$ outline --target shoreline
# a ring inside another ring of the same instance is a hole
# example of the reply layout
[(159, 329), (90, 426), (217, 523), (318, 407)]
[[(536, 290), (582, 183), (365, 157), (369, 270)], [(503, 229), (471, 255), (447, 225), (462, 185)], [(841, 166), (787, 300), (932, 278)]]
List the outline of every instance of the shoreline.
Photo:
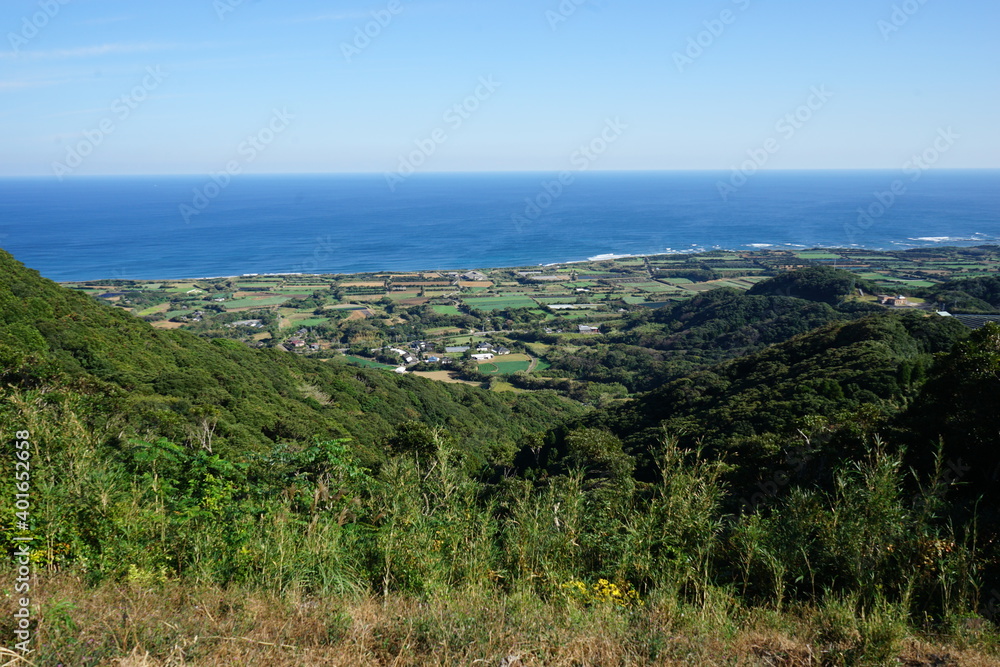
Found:
[(514, 264), (491, 266), (397, 269), (378, 269), (367, 271), (333, 272), (306, 272), (298, 271), (257, 273), (253, 272), (211, 276), (186, 277), (104, 277), (72, 280), (54, 281), (61, 285), (116, 281), (137, 282), (160, 281), (198, 281), (246, 278), (322, 276), (361, 276), (370, 275), (445, 272), (454, 272), (474, 270), (503, 270), (547, 268), (611, 261), (657, 257), (682, 257), (719, 252), (749, 254), (783, 252), (791, 253), (817, 251), (864, 252), (904, 252), (914, 250), (942, 250), (981, 247), (1000, 247), (1000, 238), (964, 239), (948, 237), (918, 237), (907, 240), (920, 241), (928, 245), (916, 245), (897, 242), (897, 247), (889, 248), (854, 244), (846, 246), (806, 245), (789, 243), (779, 244), (755, 243), (737, 247), (699, 246), (688, 249), (667, 248), (664, 252), (625, 254), (607, 253), (586, 258), (535, 264)]

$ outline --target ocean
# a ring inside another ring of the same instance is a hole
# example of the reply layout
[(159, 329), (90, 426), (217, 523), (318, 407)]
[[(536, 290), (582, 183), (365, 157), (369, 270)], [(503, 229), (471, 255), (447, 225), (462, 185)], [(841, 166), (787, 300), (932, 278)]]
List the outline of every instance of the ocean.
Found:
[(458, 269), (548, 264), (609, 256), (776, 247), (860, 247), (881, 249), (997, 243), (1000, 238), (1000, 170), (932, 170), (924, 172), (880, 171), (759, 172), (735, 188), (729, 172), (577, 172), (559, 182), (558, 173), (417, 174), (390, 188), (382, 174), (239, 176), (231, 180), (176, 176), (0, 179), (0, 246), (46, 277), (57, 281), (212, 277), (258, 273), (350, 273), (385, 270)]

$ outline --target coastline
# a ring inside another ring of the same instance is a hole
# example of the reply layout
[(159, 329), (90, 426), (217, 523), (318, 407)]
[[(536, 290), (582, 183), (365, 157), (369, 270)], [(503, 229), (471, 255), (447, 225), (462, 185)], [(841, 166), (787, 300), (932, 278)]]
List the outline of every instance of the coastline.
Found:
[(495, 271), (542, 268), (552, 268), (601, 262), (652, 258), (689, 257), (716, 252), (748, 254), (783, 252), (793, 253), (798, 252), (904, 252), (910, 250), (942, 250), (976, 247), (991, 247), (1000, 246), (1000, 237), (986, 237), (980, 238), (934, 237), (911, 237), (908, 241), (922, 241), (921, 245), (899, 242), (895, 247), (873, 246), (859, 244), (847, 245), (820, 245), (752, 243), (734, 247), (713, 246), (709, 247), (701, 246), (685, 249), (668, 248), (663, 252), (624, 254), (610, 253), (584, 258), (533, 264), (511, 264), (491, 266), (479, 265), (437, 267), (416, 266), (412, 268), (396, 269), (378, 269), (355, 271), (329, 271), (247, 272), (224, 275), (175, 277), (159, 275), (146, 277), (116, 276), (54, 281), (64, 285), (94, 282), (123, 281), (135, 282), (156, 281), (195, 281), (275, 277), (314, 276), (335, 276), (342, 277), (371, 275), (483, 270)]

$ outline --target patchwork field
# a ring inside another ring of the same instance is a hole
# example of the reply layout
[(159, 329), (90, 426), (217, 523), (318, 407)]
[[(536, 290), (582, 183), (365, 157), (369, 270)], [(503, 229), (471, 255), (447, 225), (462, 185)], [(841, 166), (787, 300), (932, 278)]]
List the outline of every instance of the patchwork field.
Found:
[(224, 302), (224, 306), (228, 310), (244, 308), (262, 307), (279, 305), (288, 301), (293, 297), (290, 296), (277, 296), (273, 297), (251, 298), (235, 299)]
[[(1000, 273), (1000, 250), (991, 246), (976, 248), (940, 248), (885, 252), (856, 249), (771, 249), (743, 252), (725, 251), (577, 263), (559, 266), (480, 269), (484, 280), (453, 282), (463, 272), (379, 273), (349, 275), (241, 277), (198, 280), (93, 281), (68, 285), (151, 321), (159, 328), (183, 328), (211, 336), (232, 338), (257, 347), (272, 347), (297, 336), (310, 344), (294, 348), (295, 354), (313, 354), (315, 344), (322, 358), (349, 349), (343, 361), (390, 369), (395, 367), (370, 359), (387, 347), (405, 347), (408, 341), (430, 341), (421, 357), (441, 356), (444, 345), (467, 345), (486, 340), (521, 352), (526, 339), (506, 332), (535, 332), (540, 336), (558, 335), (558, 348), (564, 352), (580, 337), (576, 325), (608, 323), (603, 335), (610, 333), (629, 310), (667, 306), (718, 288), (746, 289), (794, 267), (835, 264), (877, 284), (884, 293), (903, 293), (914, 307), (925, 307), (921, 292), (947, 279)], [(479, 365), (485, 374), (504, 377), (520, 371), (545, 371), (544, 361), (533, 366), (528, 355), (509, 355)], [(237, 319), (260, 319), (260, 327), (230, 327)], [(446, 382), (452, 370), (423, 376)], [(476, 335), (459, 335), (472, 330), (483, 332)], [(539, 357), (543, 349), (530, 348)], [(460, 355), (450, 354), (461, 365)]]
[(521, 296), (509, 297), (501, 296), (499, 297), (471, 298), (464, 299), (464, 302), (471, 307), (479, 310), (488, 311), (517, 308), (531, 308), (537, 305), (531, 298)]

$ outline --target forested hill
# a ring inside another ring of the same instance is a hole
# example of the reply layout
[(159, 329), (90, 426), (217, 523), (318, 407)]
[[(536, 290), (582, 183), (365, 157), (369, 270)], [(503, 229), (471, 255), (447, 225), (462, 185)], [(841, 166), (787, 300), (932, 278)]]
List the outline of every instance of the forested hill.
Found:
[(677, 430), (718, 445), (767, 434), (792, 434), (810, 414), (831, 416), (870, 405), (886, 411), (902, 408), (917, 394), (937, 354), (949, 351), (956, 341), (969, 334), (967, 329), (952, 319), (913, 313), (883, 313), (852, 322), (831, 324), (761, 351), (669, 383), (624, 408), (612, 418), (615, 429), (634, 432), (646, 425), (677, 424)]
[(646, 391), (710, 365), (749, 354), (830, 323), (848, 321), (884, 310), (878, 305), (852, 299), (858, 289), (871, 293), (873, 286), (849, 272), (825, 267), (814, 267), (780, 275), (757, 284), (749, 293), (730, 288), (717, 289), (667, 307), (654, 310), (644, 309), (626, 315), (620, 323), (597, 339), (578, 341), (579, 346), (571, 350), (555, 349), (549, 356), (554, 369), (594, 382), (618, 382), (633, 392)]
[[(622, 443), (611, 447), (627, 454), (634, 464), (637, 479), (649, 479), (657, 475), (650, 453), (657, 450), (665, 437), (676, 437), (688, 448), (705, 447), (708, 456), (731, 463), (729, 478), (736, 498), (751, 492), (760, 475), (784, 469), (789, 450), (797, 451), (828, 471), (845, 460), (863, 458), (874, 434), (897, 434), (897, 446), (909, 441), (926, 469), (931, 462), (938, 435), (928, 430), (922, 439), (916, 432), (898, 433), (899, 423), (916, 424), (916, 420), (901, 415), (916, 399), (924, 402), (922, 425), (938, 414), (934, 402), (921, 395), (928, 377), (941, 375), (945, 356), (971, 332), (953, 319), (922, 314), (885, 311), (850, 322), (835, 322), (746, 356), (677, 378), (629, 403), (592, 413), (556, 433), (545, 447), (522, 451), (517, 461), (522, 470), (541, 468), (555, 474), (566, 470), (567, 434), (581, 428), (607, 432)], [(959, 425), (952, 429), (951, 448), (963, 447), (962, 430), (985, 416), (986, 410), (974, 417), (964, 412)], [(802, 468), (802, 484), (820, 481), (803, 477), (809, 470)], [(938, 378), (934, 387), (946, 382)]]
[(580, 412), (579, 407), (550, 393), (500, 394), (465, 385), (452, 385), (304, 358), (282, 352), (253, 350), (232, 341), (202, 339), (186, 332), (155, 329), (136, 317), (45, 279), (0, 250), (0, 385), (4, 392), (44, 387), (50, 401), (85, 396), (90, 406), (81, 417), (112, 440), (124, 435), (158, 438), (210, 448), (223, 455), (265, 450), (277, 443), (346, 436), (353, 438), (362, 460), (372, 462), (380, 457), (382, 445), (397, 436), (400, 428), (415, 420), (461, 435), (461, 442), (479, 461), (511, 448), (525, 433), (543, 429)]
[[(499, 601), (493, 616), (531, 627), (532, 644), (550, 643), (547, 618), (589, 618), (588, 638), (626, 627), (637, 655), (690, 662), (689, 637), (722, 636), (765, 619), (807, 632), (810, 656), (846, 656), (828, 664), (889, 664), (909, 627), (962, 633), (993, 616), (992, 591), (1000, 590), (1000, 325), (970, 331), (953, 319), (924, 312), (866, 311), (845, 298), (840, 273), (782, 276), (750, 296), (724, 291), (642, 316), (620, 335), (673, 337), (666, 352), (693, 351), (692, 371), (675, 364), (654, 391), (589, 412), (551, 392), (500, 393), (371, 370), (152, 327), (134, 316), (52, 283), (0, 252), (0, 431), (0, 496), (15, 498), (15, 453), (31, 453), (31, 517), (22, 520), (8, 501), (0, 518), (0, 541), (11, 555), (21, 540), (32, 540), (37, 568), (97, 587), (60, 595), (75, 602), (109, 590), (169, 606), (183, 597), (194, 623), (216, 608), (227, 629), (174, 628), (152, 607), (126, 615), (124, 603), (55, 607), (93, 624), (92, 616), (133, 636), (165, 637), (158, 660), (174, 647), (241, 636), (211, 591), (294, 599), (277, 635), (261, 635), (260, 645), (294, 647), (294, 625), (320, 628), (325, 642), (337, 642), (371, 615), (346, 626), (337, 614), (307, 623), (302, 601), (381, 598), (377, 607), (402, 600), (400, 645), (464, 647), (482, 619), (449, 605)], [(91, 664), (95, 650), (109, 663), (132, 650), (117, 639), (92, 647), (69, 624), (42, 616), (50, 637), (62, 637), (37, 664)], [(412, 615), (442, 601), (441, 623), (462, 629), (448, 645)], [(666, 636), (676, 638), (676, 652), (659, 654)]]
[(1000, 312), (1000, 276), (982, 276), (974, 278), (963, 278), (951, 280), (922, 291), (922, 295), (938, 304), (941, 308), (957, 313), (993, 313)]

